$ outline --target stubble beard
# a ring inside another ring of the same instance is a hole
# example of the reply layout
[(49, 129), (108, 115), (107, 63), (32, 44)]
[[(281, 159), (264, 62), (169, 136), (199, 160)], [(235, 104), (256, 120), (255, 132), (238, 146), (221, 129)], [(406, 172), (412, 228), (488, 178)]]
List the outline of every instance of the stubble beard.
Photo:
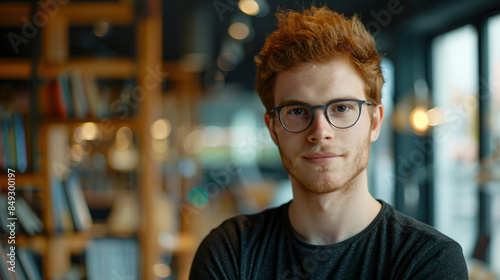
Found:
[[(301, 160), (296, 155), (301, 153), (297, 153), (291, 158), (281, 147), (278, 139), (278, 146), (284, 168), (292, 178), (296, 180), (303, 189), (307, 192), (318, 195), (323, 194), (341, 191), (348, 193), (350, 188), (363, 171), (367, 168), (369, 159), (370, 147), (370, 136), (364, 141), (360, 141), (358, 145), (351, 150), (343, 154), (343, 158), (347, 161), (345, 167), (339, 167), (337, 163), (323, 166), (316, 165), (309, 169), (310, 166), (305, 167), (300, 165)], [(311, 145), (304, 150), (321, 150), (321, 146), (315, 145)], [(336, 174), (331, 176), (320, 176), (329, 172), (336, 172)], [(343, 168), (344, 172), (340, 173), (334, 169)]]

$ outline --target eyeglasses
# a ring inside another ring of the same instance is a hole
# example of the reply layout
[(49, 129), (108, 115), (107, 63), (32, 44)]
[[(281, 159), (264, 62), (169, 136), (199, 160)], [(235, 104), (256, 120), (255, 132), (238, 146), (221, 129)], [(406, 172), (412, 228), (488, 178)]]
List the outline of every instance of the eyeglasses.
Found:
[(342, 100), (337, 100), (325, 105), (310, 106), (303, 104), (291, 104), (277, 107), (271, 110), (271, 112), (276, 112), (279, 118), (281, 125), (288, 131), (294, 133), (299, 133), (308, 129), (313, 122), (315, 109), (322, 108), (326, 118), (330, 124), (339, 129), (346, 129), (355, 125), (360, 117), (363, 104), (372, 105), (374, 104), (366, 100), (349, 99)]

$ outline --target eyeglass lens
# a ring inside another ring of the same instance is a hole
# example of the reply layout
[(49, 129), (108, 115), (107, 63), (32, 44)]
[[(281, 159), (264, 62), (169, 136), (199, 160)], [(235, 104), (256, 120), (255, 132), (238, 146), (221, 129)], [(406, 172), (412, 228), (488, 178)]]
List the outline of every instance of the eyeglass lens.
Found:
[[(354, 101), (343, 101), (339, 102), (331, 103), (326, 110), (328, 118), (331, 124), (339, 128), (346, 128), (355, 124), (359, 118), (361, 105)], [(292, 132), (299, 132), (308, 128), (312, 121), (313, 114), (310, 107), (303, 105), (289, 105), (282, 108), (280, 114), (280, 118), (282, 123), (285, 128)]]

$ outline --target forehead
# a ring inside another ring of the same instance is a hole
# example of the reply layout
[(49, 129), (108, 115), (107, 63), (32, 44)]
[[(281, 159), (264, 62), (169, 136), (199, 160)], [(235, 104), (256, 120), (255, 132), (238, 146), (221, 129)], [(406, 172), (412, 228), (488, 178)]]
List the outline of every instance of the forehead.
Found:
[(276, 79), (274, 87), (274, 102), (276, 107), (291, 100), (303, 102), (311, 104), (324, 104), (330, 100), (347, 98), (360, 99), (365, 99), (364, 86), (363, 82), (358, 73), (349, 62), (341, 59), (335, 59), (327, 62), (315, 63), (311, 62), (305, 63), (295, 68), (279, 73)]

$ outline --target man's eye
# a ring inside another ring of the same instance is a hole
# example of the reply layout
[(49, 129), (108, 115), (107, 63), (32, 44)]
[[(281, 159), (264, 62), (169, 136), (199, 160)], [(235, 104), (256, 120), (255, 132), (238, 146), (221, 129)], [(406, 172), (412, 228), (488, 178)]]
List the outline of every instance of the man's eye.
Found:
[(304, 110), (301, 108), (298, 108), (291, 110), (291, 114), (294, 115), (299, 116), (297, 115), (302, 115), (304, 114)]
[(348, 106), (344, 105), (338, 105), (340, 106), (336, 106), (334, 109), (335, 112), (343, 113), (348, 111), (349, 110)]

